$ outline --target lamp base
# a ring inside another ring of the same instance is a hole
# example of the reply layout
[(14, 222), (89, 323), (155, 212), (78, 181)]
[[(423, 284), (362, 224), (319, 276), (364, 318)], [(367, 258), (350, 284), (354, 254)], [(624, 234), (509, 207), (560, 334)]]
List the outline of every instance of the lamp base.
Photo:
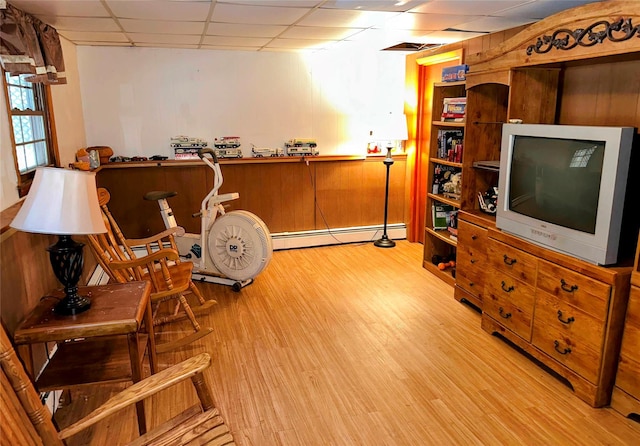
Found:
[(83, 312), (87, 310), (91, 307), (91, 303), (89, 299), (85, 297), (78, 295), (73, 296), (66, 296), (59, 302), (55, 305), (53, 310), (55, 314), (64, 315), (76, 315)]
[(396, 243), (385, 235), (380, 239), (375, 241), (374, 244), (376, 247), (387, 248), (391, 248), (396, 246)]

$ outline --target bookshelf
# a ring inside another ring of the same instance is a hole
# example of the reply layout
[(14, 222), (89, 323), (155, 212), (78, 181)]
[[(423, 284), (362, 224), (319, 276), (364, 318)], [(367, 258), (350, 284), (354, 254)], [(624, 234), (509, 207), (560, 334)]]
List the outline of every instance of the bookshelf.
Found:
[[(451, 267), (441, 270), (434, 259), (444, 259), (455, 260), (457, 241), (457, 236), (453, 232), (457, 232), (457, 213), (461, 206), (461, 191), (464, 178), (462, 174), (463, 166), (465, 129), (466, 123), (460, 98), (466, 98), (466, 86), (464, 80), (455, 82), (439, 82), (433, 84), (432, 107), (432, 118), (429, 145), (429, 158), (425, 220), (425, 234), (423, 267), (451, 285), (455, 284), (455, 270)], [(435, 221), (446, 217), (447, 223), (453, 229), (443, 228), (442, 223)]]

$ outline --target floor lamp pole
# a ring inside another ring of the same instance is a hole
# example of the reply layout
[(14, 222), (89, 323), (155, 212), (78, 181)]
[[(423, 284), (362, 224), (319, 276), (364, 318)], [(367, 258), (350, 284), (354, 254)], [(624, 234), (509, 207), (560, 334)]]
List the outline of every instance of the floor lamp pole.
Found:
[(383, 248), (389, 248), (393, 247), (397, 244), (387, 236), (387, 230), (388, 212), (389, 190), (389, 185), (390, 167), (394, 162), (391, 156), (391, 147), (387, 147), (387, 155), (383, 163), (386, 167), (386, 178), (385, 195), (384, 218), (383, 234), (382, 237), (374, 242), (375, 246)]

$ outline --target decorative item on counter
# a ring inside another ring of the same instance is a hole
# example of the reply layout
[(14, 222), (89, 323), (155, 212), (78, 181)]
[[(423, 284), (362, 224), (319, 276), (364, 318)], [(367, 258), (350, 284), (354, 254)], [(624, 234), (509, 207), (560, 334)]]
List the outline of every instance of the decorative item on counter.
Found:
[(88, 171), (91, 169), (90, 160), (89, 154), (86, 149), (82, 148), (76, 152), (76, 162), (71, 163), (70, 166), (74, 169)]
[(257, 158), (266, 157), (279, 157), (284, 156), (284, 150), (281, 148), (259, 148), (252, 144), (252, 155)]
[(198, 152), (199, 150), (208, 146), (208, 143), (204, 139), (180, 135), (170, 138), (170, 147), (174, 149), (174, 155), (175, 159), (199, 159)]
[(289, 156), (314, 156), (319, 155), (319, 151), (316, 149), (317, 143), (314, 138), (293, 138), (286, 142), (285, 141), (286, 154)]
[(218, 158), (242, 158), (243, 154), (240, 145), (241, 147), (240, 137), (236, 136), (224, 136), (214, 139), (214, 145), (215, 149), (214, 150)]
[(90, 169), (95, 169), (99, 167), (100, 165), (100, 160), (99, 156), (98, 151), (95, 150), (87, 152), (89, 153), (89, 159)]
[(110, 147), (106, 146), (91, 146), (86, 149), (89, 153), (93, 151), (97, 151), (98, 153), (100, 165), (107, 164), (110, 160), (111, 156), (113, 156), (114, 152)]

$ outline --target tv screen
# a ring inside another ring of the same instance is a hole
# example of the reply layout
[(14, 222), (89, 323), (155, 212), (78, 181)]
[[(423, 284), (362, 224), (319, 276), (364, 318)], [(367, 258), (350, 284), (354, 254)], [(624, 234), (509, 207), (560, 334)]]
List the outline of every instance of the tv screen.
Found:
[(511, 187), (508, 206), (511, 211), (561, 226), (591, 234), (595, 233), (605, 146), (605, 141), (526, 136), (514, 136), (509, 183)]
[[(538, 245), (600, 265), (614, 264), (621, 258), (627, 258), (627, 247), (638, 235), (637, 207), (630, 201), (635, 198), (628, 192), (635, 191), (632, 181), (627, 182), (629, 172), (637, 171), (637, 167), (630, 170), (630, 164), (637, 162), (638, 157), (631, 158), (635, 129), (629, 127), (580, 126), (544, 124), (503, 124), (501, 149), (498, 203), (496, 217), (496, 227)], [(625, 207), (627, 195), (630, 200)]]

